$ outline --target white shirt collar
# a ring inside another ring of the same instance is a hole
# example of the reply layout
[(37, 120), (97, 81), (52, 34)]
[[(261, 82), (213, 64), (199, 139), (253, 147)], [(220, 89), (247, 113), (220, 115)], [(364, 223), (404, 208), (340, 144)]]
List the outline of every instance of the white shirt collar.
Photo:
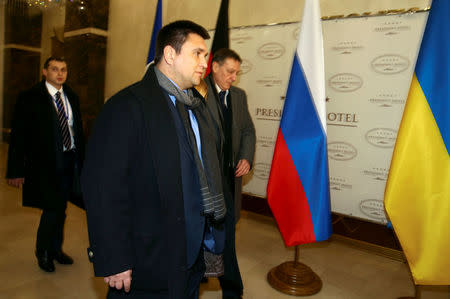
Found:
[[(217, 85), (219, 84), (215, 83), (215, 86), (218, 94), (223, 90)], [(226, 90), (225, 92), (225, 96), (227, 96), (229, 92), (229, 90)]]
[(54, 87), (54, 86), (49, 83), (50, 82), (45, 81), (46, 86), (48, 91), (53, 98), (58, 91), (62, 94), (61, 95), (63, 94), (63, 89), (62, 85), (61, 88), (59, 90)]

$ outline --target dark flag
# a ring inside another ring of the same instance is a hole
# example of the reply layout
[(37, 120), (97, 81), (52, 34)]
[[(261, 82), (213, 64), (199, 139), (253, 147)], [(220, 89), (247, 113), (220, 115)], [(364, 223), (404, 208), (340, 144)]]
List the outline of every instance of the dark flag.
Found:
[(222, 48), (229, 48), (229, 33), (228, 26), (229, 28), (228, 14), (229, 0), (222, 0), (218, 16), (213, 40), (209, 56), (208, 65), (205, 75), (205, 77), (210, 73), (211, 69), (211, 62), (214, 52)]

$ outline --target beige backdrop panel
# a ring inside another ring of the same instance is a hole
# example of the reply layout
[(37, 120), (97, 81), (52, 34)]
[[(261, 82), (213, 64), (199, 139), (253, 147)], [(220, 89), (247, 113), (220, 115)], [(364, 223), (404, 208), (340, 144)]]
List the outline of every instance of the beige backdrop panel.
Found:
[[(327, 107), (328, 142), (332, 211), (380, 223), (386, 223), (383, 202), (384, 190), (392, 154), (423, 30), (428, 13), (410, 14), (323, 21), (326, 78)], [(274, 147), (299, 29), (299, 23), (238, 28), (230, 31), (231, 47), (237, 51), (243, 59), (241, 75), (235, 84), (247, 91), (249, 110), (255, 124), (257, 138), (254, 171), (245, 177), (243, 192), (266, 198), (266, 189)]]
[[(330, 164), (332, 207), (334, 211), (379, 222), (385, 222), (382, 203), (385, 180), (400, 118), (418, 45), (418, 37), (422, 29), (418, 16), (423, 14), (412, 15), (360, 18), (324, 22), (327, 79), (330, 83), (326, 90), (331, 100), (328, 106), (329, 124), (341, 120), (358, 122), (356, 127), (341, 127), (336, 125), (329, 127), (329, 141), (334, 154), (357, 155), (348, 161), (331, 159)], [(257, 129), (257, 142), (255, 166), (253, 174), (245, 178), (244, 192), (264, 197), (282, 107), (298, 31), (298, 24), (237, 28), (230, 31), (231, 47), (238, 51), (244, 60), (243, 73), (237, 84), (246, 90), (249, 98), (249, 109)], [(108, 39), (106, 90), (107, 99), (122, 88), (140, 79), (143, 75), (154, 17), (156, 0), (138, 0), (131, 3), (123, 0), (111, 0)], [(302, 13), (303, 1), (285, 1), (283, 7), (278, 7), (276, 1), (230, 1), (230, 27), (293, 21), (298, 21)], [(171, 1), (163, 1), (163, 24), (179, 19), (191, 19), (210, 29), (214, 28), (220, 1)], [(322, 15), (332, 15), (400, 8), (426, 7), (430, 1), (334, 1), (322, 1)], [(382, 66), (386, 63), (406, 67), (397, 74), (383, 74)], [(358, 88), (350, 92), (337, 91), (344, 81), (350, 84), (356, 84)], [(377, 147), (372, 144), (381, 141), (389, 140), (389, 147)], [(341, 75), (346, 73), (358, 75), (356, 77)], [(391, 111), (381, 115), (378, 110)], [(392, 108), (384, 107), (390, 101)]]
[[(304, 0), (285, 0), (281, 1), (267, 0), (250, 0), (244, 1), (230, 0), (229, 17), (231, 27), (287, 22), (299, 21), (303, 13)], [(430, 0), (320, 0), (322, 16), (339, 15), (347, 15), (352, 13), (375, 12), (392, 9), (401, 9), (415, 7), (424, 7), (429, 5)], [(192, 0), (188, 1), (182, 0), (167, 0), (164, 15), (164, 24), (179, 19), (191, 19), (210, 29), (215, 27), (220, 0)]]
[(327, 104), (328, 152), (332, 211), (381, 223), (386, 223), (383, 201), (384, 191), (392, 154), (412, 75), (423, 30), (428, 13), (417, 13), (391, 16), (347, 19), (323, 22), (327, 92), (329, 99)]
[[(156, 6), (156, 0), (110, 0), (110, 9), (107, 52), (107, 60), (105, 88), (105, 95), (106, 99), (124, 87), (138, 80), (142, 77), (147, 54)], [(281, 6), (280, 1), (266, 0), (252, 0), (244, 1), (230, 0), (229, 14), (230, 18), (230, 27), (267, 24), (272, 23), (298, 22), (301, 18), (304, 0), (283, 0)], [(214, 29), (221, 0), (163, 0), (163, 24), (180, 19), (189, 19), (197, 22), (208, 29)], [(429, 5), (430, 0), (336, 0), (321, 0), (322, 16), (346, 14), (355, 12), (360, 13), (368, 11), (377, 12), (381, 10), (407, 8), (416, 6), (421, 8)]]
[(241, 68), (242, 72), (235, 84), (246, 91), (248, 99), (248, 108), (256, 129), (256, 148), (253, 172), (244, 177), (244, 192), (262, 197), (266, 197), (266, 187), (271, 165), (272, 158), (287, 86), (294, 53), (298, 38), (299, 22), (290, 24), (250, 27), (230, 30), (230, 47), (237, 51), (243, 60)]

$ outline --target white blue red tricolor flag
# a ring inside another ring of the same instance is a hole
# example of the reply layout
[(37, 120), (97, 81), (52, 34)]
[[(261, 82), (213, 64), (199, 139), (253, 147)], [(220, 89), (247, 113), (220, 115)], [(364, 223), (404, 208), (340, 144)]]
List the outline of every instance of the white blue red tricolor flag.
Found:
[(150, 44), (147, 61), (147, 65), (153, 61), (154, 60), (156, 43), (156, 38), (159, 31), (162, 27), (162, 0), (158, 0), (157, 5), (154, 22), (151, 39)]
[(329, 239), (332, 232), (331, 225), (326, 128), (324, 56), (320, 9), (318, 0), (306, 0), (298, 45), (294, 58), (281, 121), (276, 143), (267, 190), (268, 203), (277, 222), (286, 246), (292, 246)]

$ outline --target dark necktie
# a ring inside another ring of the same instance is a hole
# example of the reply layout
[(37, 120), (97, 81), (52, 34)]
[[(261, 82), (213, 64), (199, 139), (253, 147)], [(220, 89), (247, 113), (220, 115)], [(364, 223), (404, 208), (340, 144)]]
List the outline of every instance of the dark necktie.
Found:
[(55, 95), (55, 100), (57, 107), (59, 124), (62, 136), (63, 144), (67, 151), (71, 149), (71, 138), (68, 125), (68, 121), (67, 117), (63, 103), (61, 99), (61, 93), (58, 91)]
[(226, 103), (225, 105), (225, 101), (226, 91), (220, 91), (219, 93), (219, 97), (221, 104), (223, 110), (226, 110), (227, 108)]

